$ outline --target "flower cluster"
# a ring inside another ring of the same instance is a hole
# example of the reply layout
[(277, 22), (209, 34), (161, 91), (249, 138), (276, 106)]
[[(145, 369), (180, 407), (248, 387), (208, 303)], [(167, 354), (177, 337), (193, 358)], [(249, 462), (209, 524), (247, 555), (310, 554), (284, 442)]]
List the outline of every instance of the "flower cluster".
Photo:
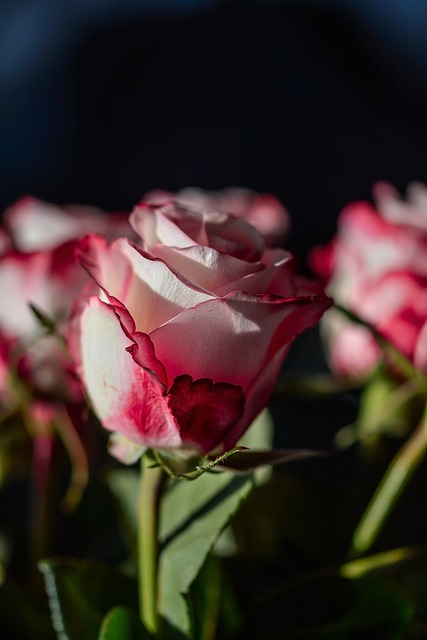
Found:
[[(174, 193), (151, 191), (129, 214), (108, 214), (87, 206), (59, 207), (28, 197), (7, 209), (0, 232), (0, 281), (3, 303), (0, 309), (0, 477), (9, 479), (15, 467), (25, 468), (29, 498), (28, 564), (44, 573), (55, 628), (61, 636), (122, 637), (201, 637), (208, 628), (210, 637), (285, 637), (337, 629), (358, 633), (362, 629), (389, 638), (416, 629), (424, 625), (422, 550), (404, 549), (400, 537), (395, 550), (359, 561), (374, 545), (392, 510), (427, 451), (427, 186), (411, 184), (405, 201), (388, 183), (375, 186), (373, 202), (352, 203), (340, 214), (336, 238), (310, 255), (319, 282), (297, 275), (292, 254), (280, 247), (290, 224), (286, 209), (272, 196), (235, 188), (220, 193), (189, 189)], [(327, 408), (319, 396), (340, 394), (340, 401), (351, 403), (353, 419), (335, 434), (339, 449), (353, 445), (345, 460), (357, 459), (358, 475), (350, 463), (348, 478), (309, 442), (299, 448), (270, 450), (271, 417), (265, 411), (286, 356), (296, 337), (319, 322), (332, 372), (300, 377), (288, 370), (275, 396), (275, 415), (287, 417), (288, 395), (293, 389), (303, 393), (304, 412), (309, 411), (308, 394), (317, 395), (310, 421), (320, 430), (327, 426)], [(78, 529), (90, 510), (95, 515), (94, 544), (101, 547), (99, 513), (111, 511), (111, 494), (88, 490), (77, 514), (84, 490), (107, 480), (133, 557), (138, 584), (140, 620), (136, 614), (134, 581), (100, 565), (60, 557), (51, 543), (57, 533), (53, 510), (62, 456), (56, 456), (59, 438), (67, 453), (68, 488), (61, 504)], [(223, 546), (246, 551), (245, 563), (252, 561), (247, 550), (256, 549), (255, 571), (267, 562), (264, 583), (275, 592), (259, 605), (243, 589), (243, 616), (223, 606), (235, 581), (222, 579), (228, 561), (217, 563), (214, 557), (225, 529), (229, 535)], [(311, 457), (316, 458), (316, 486), (322, 464), (332, 492), (320, 491), (302, 476), (256, 468)], [(343, 562), (342, 545), (329, 543), (348, 529), (348, 496), (359, 492), (361, 477), (366, 485), (356, 508), (359, 512), (368, 491), (373, 493), (349, 541), (351, 561)], [(290, 552), (301, 546), (304, 572), (282, 588), (283, 549), (291, 538)], [(123, 469), (114, 461), (93, 455), (98, 434), (103, 452), (107, 432), (110, 452), (120, 463), (131, 464), (141, 458), (140, 468)], [(329, 568), (335, 562), (337, 573), (317, 571), (307, 577), (306, 559), (312, 554), (318, 570), (323, 546)], [(376, 488), (370, 480), (379, 474), (362, 470), (379, 459), (388, 461), (387, 471)], [(3, 543), (0, 556), (0, 582), (14, 576), (7, 566), (13, 556)], [(234, 532), (228, 526), (245, 499), (262, 484), (261, 491), (250, 500)], [(307, 595), (322, 594), (320, 611), (312, 607), (307, 627)], [(282, 616), (283, 602), (297, 602), (301, 615)], [(35, 634), (42, 638), (47, 627), (42, 613)], [(5, 585), (6, 601), (20, 602)], [(265, 493), (270, 476), (275, 484), (268, 500)], [(416, 564), (416, 573), (410, 578), (407, 562)], [(387, 449), (389, 436), (394, 438), (392, 456)], [(97, 418), (103, 429), (91, 430)], [(398, 580), (390, 580), (396, 563)], [(405, 439), (396, 453), (396, 439)], [(242, 549), (239, 532), (247, 536)], [(6, 528), (0, 534), (8, 542)]]
[[(128, 224), (127, 215), (108, 215), (88, 207), (58, 207), (29, 198), (21, 199), (6, 212), (4, 233), (1, 238), (0, 281), (3, 297), (9, 302), (0, 309), (0, 394), (5, 405), (19, 378), (36, 400), (82, 402), (83, 386), (102, 425), (112, 433), (111, 452), (125, 462), (134, 461), (146, 448), (175, 449), (197, 454), (226, 451), (234, 445), (268, 401), (284, 357), (296, 335), (315, 325), (330, 302), (319, 286), (295, 277), (290, 253), (278, 248), (269, 248), (265, 239), (247, 218), (266, 221), (270, 243), (287, 228), (286, 210), (272, 196), (259, 196), (243, 189), (214, 196), (191, 192), (191, 207), (183, 204), (179, 193), (176, 202), (151, 204), (152, 196), (134, 208)], [(236, 216), (217, 209), (217, 203), (236, 211)], [(67, 350), (58, 337), (66, 339)]]
[[(326, 247), (316, 250), (311, 257), (314, 270), (327, 281), (327, 290), (338, 305), (348, 310), (369, 325), (420, 370), (426, 370), (427, 361), (427, 188), (417, 182), (408, 186), (407, 201), (402, 200), (390, 184), (380, 183), (373, 189), (375, 207), (365, 201), (349, 205), (340, 215), (337, 237)], [(365, 379), (375, 367), (382, 354), (377, 338), (369, 328), (351, 321), (340, 312), (334, 309), (326, 313), (322, 326), (332, 369), (341, 377)]]
[(5, 212), (2, 234), (0, 262), (0, 287), (4, 302), (0, 309), (0, 397), (3, 403), (8, 404), (14, 396), (14, 384), (19, 378), (35, 397), (53, 400), (76, 400), (82, 397), (80, 386), (70, 374), (73, 367), (63, 346), (55, 335), (45, 329), (43, 322), (51, 323), (53, 328), (62, 334), (66, 327), (73, 305), (85, 286), (86, 278), (75, 259), (74, 253), (77, 240), (91, 229), (117, 236), (127, 227), (127, 219), (120, 214), (107, 219), (104, 213), (90, 207), (68, 207), (62, 208), (27, 197), (18, 201)]

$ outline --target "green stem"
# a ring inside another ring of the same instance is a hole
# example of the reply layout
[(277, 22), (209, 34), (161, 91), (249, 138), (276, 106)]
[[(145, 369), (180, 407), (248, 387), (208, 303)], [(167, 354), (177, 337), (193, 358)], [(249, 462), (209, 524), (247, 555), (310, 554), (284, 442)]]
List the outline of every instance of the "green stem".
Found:
[(138, 565), (140, 613), (142, 621), (149, 632), (156, 634), (158, 629), (157, 602), (157, 543), (158, 521), (158, 510), (161, 486), (163, 479), (163, 470), (159, 467), (152, 467), (152, 462), (149, 456), (144, 455), (141, 460), (141, 478), (139, 494), (139, 508), (138, 541), (139, 552)]
[(350, 556), (355, 557), (365, 554), (372, 546), (401, 494), (404, 490), (427, 452), (427, 405), (422, 420), (414, 431), (394, 457), (366, 509), (353, 535)]

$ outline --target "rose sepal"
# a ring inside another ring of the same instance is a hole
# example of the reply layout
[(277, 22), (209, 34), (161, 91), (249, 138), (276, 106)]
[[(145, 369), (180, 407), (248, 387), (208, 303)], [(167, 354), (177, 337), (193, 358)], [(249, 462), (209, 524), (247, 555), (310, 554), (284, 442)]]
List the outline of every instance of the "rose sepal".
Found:
[[(208, 456), (203, 457), (190, 460), (184, 460), (164, 450), (154, 450), (150, 452), (155, 462), (152, 466), (160, 466), (166, 473), (169, 477), (181, 480), (193, 480), (208, 472), (218, 472), (217, 466), (225, 462), (227, 459), (236, 454), (248, 451), (247, 447), (238, 446), (213, 458)], [(182, 469), (189, 469), (186, 471)]]

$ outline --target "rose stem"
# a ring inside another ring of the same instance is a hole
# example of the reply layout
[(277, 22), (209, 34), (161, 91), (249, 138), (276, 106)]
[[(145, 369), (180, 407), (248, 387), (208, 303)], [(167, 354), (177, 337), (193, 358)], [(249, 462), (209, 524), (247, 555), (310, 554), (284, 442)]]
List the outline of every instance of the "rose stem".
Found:
[(154, 466), (149, 456), (144, 455), (141, 460), (141, 477), (139, 495), (138, 547), (139, 551), (138, 566), (140, 613), (143, 624), (149, 632), (156, 634), (158, 626), (157, 611), (157, 543), (158, 521), (158, 510), (160, 495), (160, 491), (163, 479), (163, 468)]
[(350, 556), (356, 557), (367, 552), (374, 543), (395, 504), (421, 462), (427, 450), (427, 404), (423, 416), (418, 426), (398, 452), (390, 464), (368, 505), (353, 535)]

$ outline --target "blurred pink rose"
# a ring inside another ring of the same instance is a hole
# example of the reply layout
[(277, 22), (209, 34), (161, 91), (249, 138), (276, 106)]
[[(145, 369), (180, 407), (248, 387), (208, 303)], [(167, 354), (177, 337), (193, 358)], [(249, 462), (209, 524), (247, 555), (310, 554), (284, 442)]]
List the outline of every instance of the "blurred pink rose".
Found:
[[(407, 200), (403, 201), (391, 185), (382, 182), (374, 187), (374, 197), (376, 209), (368, 203), (363, 202), (350, 205), (340, 215), (337, 236), (328, 247), (316, 250), (312, 256), (312, 265), (317, 273), (324, 276), (328, 282), (327, 290), (337, 304), (351, 311), (371, 325), (419, 369), (427, 368), (427, 187), (414, 183), (408, 187)], [(339, 376), (363, 377), (369, 374), (380, 358), (381, 352), (377, 342), (368, 329), (350, 322), (334, 309), (321, 321), (330, 357), (331, 366)]]
[(25, 196), (14, 203), (5, 211), (4, 218), (5, 226), (13, 240), (14, 245), (17, 250), (24, 253), (53, 249), (69, 241), (81, 238), (90, 233), (98, 233), (116, 237), (122, 235), (128, 235), (130, 231), (127, 214), (121, 213), (107, 213), (95, 207), (87, 205), (68, 205), (60, 206), (40, 200), (30, 196)]
[(147, 203), (160, 205), (173, 201), (201, 212), (224, 212), (242, 218), (254, 226), (270, 246), (276, 246), (281, 244), (290, 227), (290, 218), (286, 209), (275, 196), (268, 194), (259, 194), (252, 190), (239, 187), (231, 187), (218, 191), (206, 191), (198, 188), (190, 187), (181, 190), (174, 194), (166, 191), (156, 190), (150, 192), (142, 199)]
[[(90, 230), (117, 235), (129, 227), (125, 216), (121, 214), (110, 217), (100, 211), (90, 207), (71, 207), (61, 208), (26, 196), (5, 211), (4, 222), (6, 232), (3, 252), (0, 256), (0, 288), (4, 302), (0, 307), (0, 349), (4, 372), (11, 367), (36, 393), (74, 399), (80, 396), (80, 388), (76, 381), (69, 375), (70, 361), (58, 337), (47, 334), (29, 305), (33, 305), (46, 316), (54, 321), (59, 331), (63, 332), (74, 303), (88, 279), (74, 257), (75, 242)], [(6, 373), (0, 377), (6, 385)]]
[(10, 380), (9, 382), (10, 366), (10, 356), (13, 345), (13, 341), (11, 340), (0, 330), (0, 405), (4, 407), (9, 405), (11, 401), (9, 390)]
[(90, 236), (79, 243), (78, 258), (102, 290), (101, 296), (92, 296), (84, 307), (80, 318), (81, 340), (79, 359), (81, 375), (95, 410), (104, 427), (113, 432), (112, 453), (127, 463), (135, 459), (147, 448), (186, 448), (199, 453), (230, 449), (268, 401), (284, 357), (296, 335), (316, 323), (331, 301), (314, 286), (302, 284), (293, 274), (290, 254), (278, 249), (266, 250), (264, 240), (253, 227), (241, 219), (217, 213), (201, 214), (178, 205), (152, 206), (141, 204), (131, 214), (131, 223), (141, 238), (141, 247), (123, 238), (109, 244), (100, 236)]

